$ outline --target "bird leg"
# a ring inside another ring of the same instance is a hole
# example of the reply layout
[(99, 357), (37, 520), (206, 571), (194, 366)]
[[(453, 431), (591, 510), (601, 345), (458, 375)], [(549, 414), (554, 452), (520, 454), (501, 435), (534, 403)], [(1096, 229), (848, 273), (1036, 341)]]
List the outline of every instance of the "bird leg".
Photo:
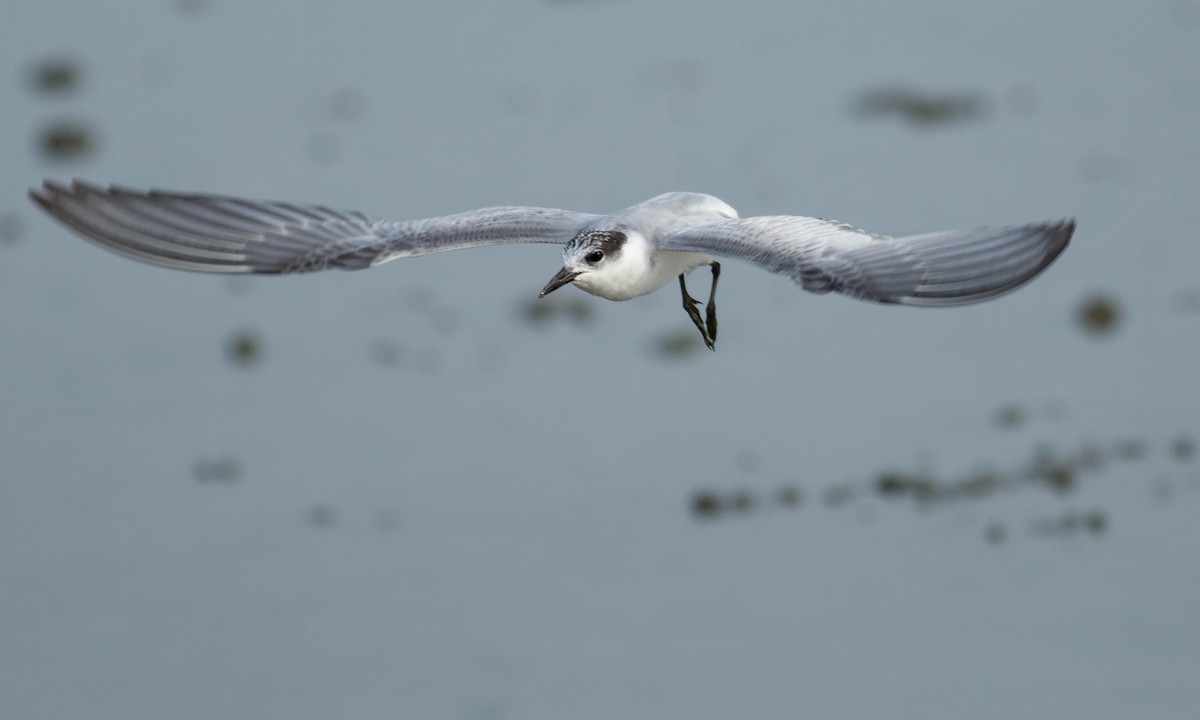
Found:
[(715, 350), (715, 341), (717, 337), (717, 321), (715, 301), (715, 293), (720, 273), (720, 264), (714, 260), (710, 265), (712, 276), (712, 280), (710, 290), (710, 296), (706, 308), (706, 324), (710, 341), (709, 348)]
[[(699, 301), (689, 295), (686, 287), (685, 274), (679, 274), (679, 281), (682, 297), (683, 308), (700, 332), (707, 347), (711, 350), (715, 350), (715, 341), (697, 307)], [(710, 295), (710, 301), (707, 311), (709, 318), (715, 323), (715, 309)]]

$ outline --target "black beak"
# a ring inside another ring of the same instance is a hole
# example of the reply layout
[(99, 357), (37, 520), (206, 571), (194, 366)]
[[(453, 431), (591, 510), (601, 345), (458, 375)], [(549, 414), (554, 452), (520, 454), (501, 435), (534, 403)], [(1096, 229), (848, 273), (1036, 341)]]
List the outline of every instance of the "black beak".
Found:
[(571, 283), (580, 273), (579, 271), (569, 271), (564, 267), (547, 283), (539, 295), (540, 298), (567, 284)]

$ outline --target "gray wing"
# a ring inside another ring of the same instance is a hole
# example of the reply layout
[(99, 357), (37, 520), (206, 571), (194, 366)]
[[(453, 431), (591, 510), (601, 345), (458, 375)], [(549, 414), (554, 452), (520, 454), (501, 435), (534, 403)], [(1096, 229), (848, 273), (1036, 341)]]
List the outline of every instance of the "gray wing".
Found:
[(947, 306), (981, 301), (1015, 289), (1044, 270), (1067, 246), (1076, 226), (1074, 220), (1016, 226), (938, 232), (897, 238), (875, 235), (834, 222), (798, 216), (767, 216), (699, 223), (680, 228), (659, 239), (663, 249), (698, 252), (748, 261), (764, 269), (790, 277), (808, 291), (823, 293), (834, 291), (865, 300), (923, 306)]
[(103, 188), (75, 180), (69, 187), (47, 180), (40, 189), (30, 189), (30, 198), (64, 224), (95, 243), (126, 256), (154, 264), (186, 270), (231, 273), (297, 273), (331, 268), (361, 269), (394, 259), (476, 246), (523, 242), (564, 243), (596, 216), (561, 210), (519, 207), (495, 207), (442, 217), (400, 222), (372, 220), (358, 212), (337, 211), (322, 206), (248, 200), (221, 196), (133, 190), (111, 186)]

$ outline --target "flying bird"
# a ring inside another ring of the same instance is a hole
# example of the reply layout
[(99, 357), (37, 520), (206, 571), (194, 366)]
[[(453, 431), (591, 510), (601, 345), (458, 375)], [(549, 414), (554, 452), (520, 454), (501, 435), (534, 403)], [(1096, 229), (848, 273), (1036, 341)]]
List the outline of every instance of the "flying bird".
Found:
[[(819, 218), (783, 215), (740, 218), (732, 207), (712, 195), (683, 192), (666, 193), (607, 215), (533, 207), (492, 207), (447, 216), (405, 221), (375, 220), (359, 212), (335, 210), (318, 205), (258, 201), (216, 195), (134, 190), (116, 186), (102, 187), (76, 180), (68, 186), (48, 180), (29, 194), (46, 212), (90, 241), (123, 255), (165, 267), (204, 272), (273, 274), (300, 273), (327, 269), (360, 270), (398, 259), (463, 248), (512, 243), (548, 243), (561, 245), (562, 267), (541, 290), (539, 298), (569, 284), (596, 296), (619, 301), (646, 295), (678, 278), (684, 308), (709, 349), (714, 349), (717, 332), (715, 293), (721, 266), (716, 258), (741, 260), (790, 278), (810, 293), (835, 292), (873, 302), (921, 306), (955, 306), (989, 299), (1019, 287), (1043, 271), (1067, 247), (1075, 228), (1074, 220), (888, 237)], [(704, 314), (686, 288), (685, 275), (706, 264), (711, 269), (711, 284)]]

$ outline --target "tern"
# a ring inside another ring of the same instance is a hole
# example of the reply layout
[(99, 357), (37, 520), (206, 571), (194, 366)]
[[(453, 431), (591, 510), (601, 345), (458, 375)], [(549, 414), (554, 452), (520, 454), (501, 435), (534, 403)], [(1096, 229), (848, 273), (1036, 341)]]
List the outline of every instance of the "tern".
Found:
[[(55, 218), (90, 241), (130, 258), (166, 267), (202, 272), (275, 274), (364, 269), (397, 259), (471, 247), (515, 243), (561, 244), (562, 267), (540, 291), (540, 298), (570, 283), (593, 295), (620, 302), (648, 294), (678, 278), (684, 308), (709, 349), (715, 349), (717, 330), (715, 294), (721, 267), (717, 258), (741, 260), (789, 278), (811, 293), (836, 292), (866, 301), (917, 306), (954, 306), (991, 299), (1021, 286), (1043, 271), (1067, 247), (1075, 228), (1075, 220), (937, 232), (896, 237), (870, 233), (842, 223), (810, 217), (782, 215), (740, 218), (732, 207), (712, 195), (686, 192), (666, 193), (608, 215), (533, 207), (493, 207), (440, 217), (405, 221), (375, 220), (359, 212), (335, 210), (319, 205), (258, 201), (224, 196), (98, 186), (77, 180), (68, 186), (47, 180), (29, 196)], [(686, 286), (685, 275), (706, 264), (711, 270), (711, 287), (703, 316)]]

